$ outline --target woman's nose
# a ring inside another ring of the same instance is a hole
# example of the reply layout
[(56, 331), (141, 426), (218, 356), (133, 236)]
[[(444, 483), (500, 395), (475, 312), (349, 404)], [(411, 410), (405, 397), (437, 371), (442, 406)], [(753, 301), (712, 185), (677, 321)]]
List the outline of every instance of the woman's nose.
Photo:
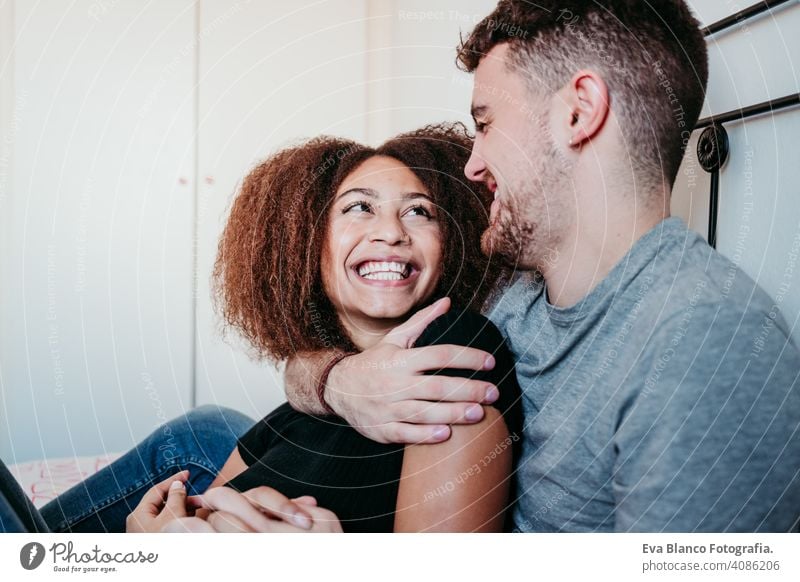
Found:
[(396, 218), (377, 219), (370, 234), (370, 242), (383, 242), (390, 245), (408, 242), (409, 238), (400, 220)]

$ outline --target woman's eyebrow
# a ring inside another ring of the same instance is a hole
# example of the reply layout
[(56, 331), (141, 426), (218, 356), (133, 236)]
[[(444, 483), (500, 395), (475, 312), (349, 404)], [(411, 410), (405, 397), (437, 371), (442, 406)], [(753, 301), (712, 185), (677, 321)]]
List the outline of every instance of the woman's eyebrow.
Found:
[(369, 188), (351, 188), (339, 194), (336, 198), (337, 200), (347, 195), (352, 194), (359, 194), (367, 196), (373, 198), (377, 198), (379, 197), (378, 193), (374, 190)]
[[(370, 197), (371, 198), (380, 198), (380, 194), (373, 189), (367, 188), (351, 188), (339, 194), (336, 198), (336, 200), (351, 194), (358, 194)], [(421, 192), (412, 191), (401, 194), (401, 199), (406, 200), (421, 198), (424, 198), (430, 201), (433, 201), (429, 195)]]
[(407, 192), (402, 195), (402, 199), (407, 200), (419, 198), (423, 198), (433, 202), (433, 200), (430, 195), (420, 192)]

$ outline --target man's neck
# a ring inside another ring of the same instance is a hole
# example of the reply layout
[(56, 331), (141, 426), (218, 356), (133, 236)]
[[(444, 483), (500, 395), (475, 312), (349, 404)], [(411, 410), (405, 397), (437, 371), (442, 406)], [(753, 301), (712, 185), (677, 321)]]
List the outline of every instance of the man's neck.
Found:
[(662, 212), (654, 212), (634, 214), (592, 221), (588, 216), (578, 220), (578, 224), (585, 226), (574, 232), (572, 238), (564, 241), (554, 260), (542, 271), (546, 284), (548, 301), (554, 306), (563, 308), (574, 305), (590, 293), (610, 272), (614, 267), (633, 247), (640, 238), (668, 216), (670, 212), (666, 209)]

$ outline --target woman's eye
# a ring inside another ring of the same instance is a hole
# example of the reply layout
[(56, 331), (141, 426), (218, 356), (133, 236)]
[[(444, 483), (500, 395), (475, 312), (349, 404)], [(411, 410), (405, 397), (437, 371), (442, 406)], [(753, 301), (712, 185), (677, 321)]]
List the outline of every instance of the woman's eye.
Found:
[(351, 212), (355, 214), (365, 212), (370, 212), (372, 207), (366, 202), (362, 201), (358, 201), (350, 204), (345, 207), (342, 212), (345, 213), (349, 213)]
[(479, 133), (484, 133), (486, 130), (488, 124), (483, 122), (477, 122), (476, 120), (475, 124), (476, 132)]
[(423, 206), (414, 206), (407, 211), (405, 215), (414, 216), (423, 216), (430, 219), (433, 218), (433, 213)]

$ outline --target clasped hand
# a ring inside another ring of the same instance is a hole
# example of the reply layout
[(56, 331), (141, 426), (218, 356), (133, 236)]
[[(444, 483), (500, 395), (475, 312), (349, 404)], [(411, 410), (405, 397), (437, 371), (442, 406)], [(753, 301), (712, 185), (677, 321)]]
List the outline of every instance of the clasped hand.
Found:
[(297, 532), (342, 533), (340, 522), (333, 512), (317, 506), (316, 500), (309, 496), (290, 499), (270, 487), (259, 487), (241, 493), (224, 486), (213, 488), (201, 495), (187, 496), (185, 484), (189, 476), (189, 471), (183, 471), (168, 478), (149, 489), (137, 507), (127, 518), (125, 531), (142, 533), (167, 532), (223, 533), (265, 532), (288, 533)]

